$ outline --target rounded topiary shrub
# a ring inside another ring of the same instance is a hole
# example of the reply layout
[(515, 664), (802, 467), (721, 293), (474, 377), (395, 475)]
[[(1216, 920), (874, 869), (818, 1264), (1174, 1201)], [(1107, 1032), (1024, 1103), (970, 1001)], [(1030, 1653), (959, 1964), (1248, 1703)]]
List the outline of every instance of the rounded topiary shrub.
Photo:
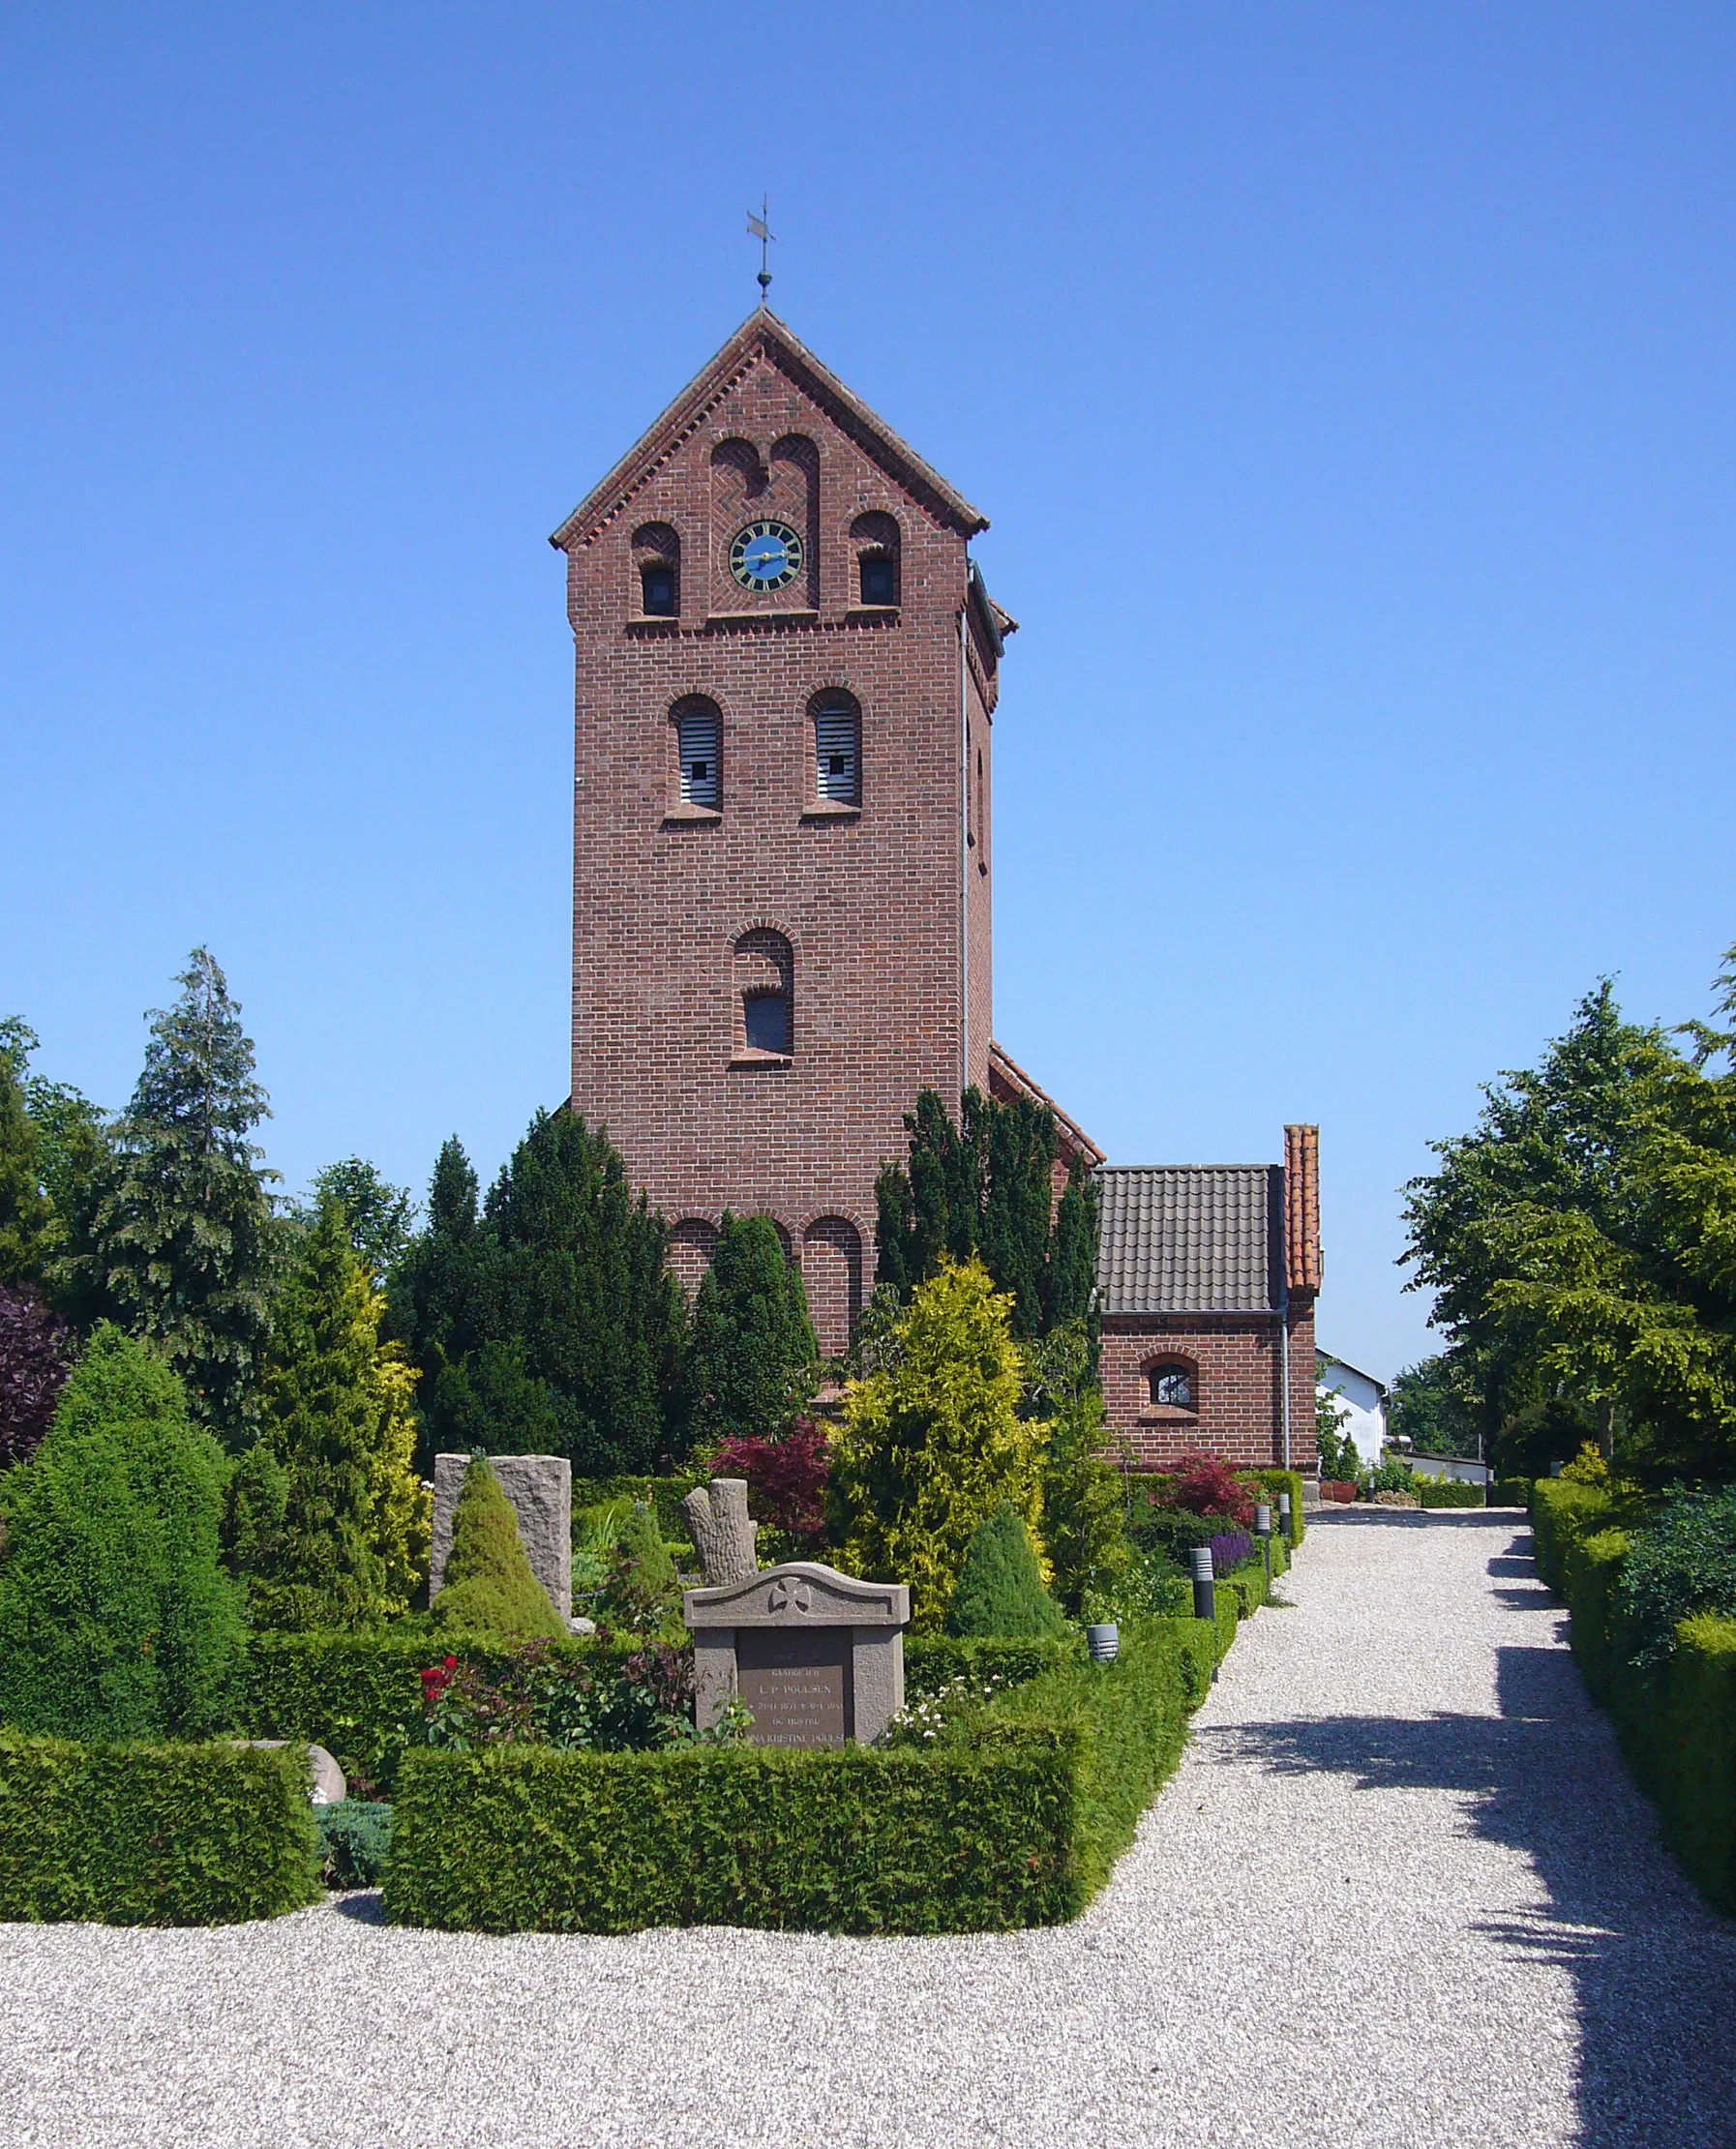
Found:
[(442, 1587), (430, 1607), (435, 1625), (447, 1631), (562, 1638), (568, 1629), (532, 1570), (520, 1537), (516, 1512), (486, 1455), (472, 1456), (454, 1513), (453, 1539)]
[(0, 1720), (16, 1728), (85, 1740), (195, 1736), (222, 1726), (242, 1642), (241, 1593), (221, 1565), (220, 1529), (228, 1463), (214, 1437), (192, 1423), (181, 1381), (150, 1349), (103, 1324), (61, 1394), (52, 1422), (34, 1459), (6, 1473), (0, 1484), (7, 1548), (0, 1568)]
[(947, 1632), (962, 1637), (1024, 1638), (1060, 1635), (1066, 1629), (1063, 1614), (1047, 1592), (1023, 1516), (1011, 1503), (1003, 1503), (976, 1528), (971, 1539), (946, 1622)]

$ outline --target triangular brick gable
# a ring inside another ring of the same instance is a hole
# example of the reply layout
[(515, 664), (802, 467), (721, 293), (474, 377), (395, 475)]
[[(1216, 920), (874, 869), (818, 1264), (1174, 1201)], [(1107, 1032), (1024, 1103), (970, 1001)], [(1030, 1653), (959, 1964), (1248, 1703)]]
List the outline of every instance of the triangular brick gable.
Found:
[(564, 552), (586, 544), (614, 518), (759, 363), (771, 363), (902, 489), (939, 522), (968, 538), (988, 527), (988, 521), (803, 345), (776, 315), (763, 309), (755, 312), (551, 537), (551, 545)]

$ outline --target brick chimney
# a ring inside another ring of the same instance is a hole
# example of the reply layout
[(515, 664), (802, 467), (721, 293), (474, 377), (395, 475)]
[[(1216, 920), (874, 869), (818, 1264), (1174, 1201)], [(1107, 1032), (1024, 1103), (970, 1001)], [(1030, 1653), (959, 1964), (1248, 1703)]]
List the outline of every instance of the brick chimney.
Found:
[(1311, 1299), (1322, 1287), (1323, 1266), (1320, 1239), (1318, 1169), (1318, 1126), (1309, 1124), (1294, 1124), (1285, 1126), (1284, 1249), (1287, 1290), (1292, 1299), (1304, 1297)]

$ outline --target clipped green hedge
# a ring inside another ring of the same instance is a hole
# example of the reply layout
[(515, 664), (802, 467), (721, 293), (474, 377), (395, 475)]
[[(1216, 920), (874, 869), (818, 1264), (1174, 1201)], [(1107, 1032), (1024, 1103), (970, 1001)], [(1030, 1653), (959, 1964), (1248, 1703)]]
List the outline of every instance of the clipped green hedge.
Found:
[(1615, 1504), (1609, 1493), (1598, 1487), (1559, 1478), (1544, 1478), (1534, 1481), (1530, 1505), (1535, 1557), (1541, 1578), (1559, 1595), (1566, 1596), (1564, 1560), (1569, 1539), (1575, 1535), (1588, 1535), (1614, 1519)]
[(1060, 1660), (978, 1720), (971, 1740), (928, 1748), (792, 1750), (691, 1747), (639, 1754), (558, 1753), (525, 1747), (410, 1754), (401, 1774), (384, 1901), (394, 1922), (457, 1929), (623, 1931), (674, 1923), (903, 1933), (1002, 1929), (1064, 1921), (1085, 1907), (1182, 1747), (1189, 1700), (1204, 1691), (1209, 1642), (1178, 1646), (1162, 1623), (1129, 1637), (1112, 1665)]
[(1291, 1510), (1288, 1537), (1293, 1548), (1301, 1544), (1305, 1535), (1302, 1497), (1303, 1477), (1302, 1473), (1293, 1470), (1272, 1469), (1257, 1471), (1253, 1474), (1262, 1487), (1272, 1495), (1273, 1520), (1277, 1522), (1276, 1494), (1287, 1491), (1291, 1497)]
[(306, 1750), (216, 1743), (166, 1746), (81, 1745), (51, 1739), (0, 1734), (0, 1922), (96, 1922), (118, 1925), (206, 1925), (273, 1917), (315, 1901), (320, 1891), (320, 1845), (309, 1799)]
[(978, 1685), (996, 1678), (1004, 1688), (1019, 1686), (1084, 1656), (1083, 1635), (1077, 1632), (1064, 1639), (973, 1638), (906, 1634), (904, 1648), (906, 1694), (913, 1699), (933, 1694), (953, 1680), (964, 1677)]
[(1484, 1488), (1481, 1484), (1449, 1478), (1436, 1479), (1418, 1477), (1414, 1478), (1412, 1487), (1422, 1508), (1448, 1509), (1482, 1508), (1485, 1505)]
[[(250, 1737), (302, 1740), (326, 1746), (355, 1789), (389, 1791), (406, 1750), (420, 1743), (423, 1713), (420, 1673), (451, 1653), (490, 1673), (505, 1667), (511, 1654), (500, 1642), (389, 1630), (372, 1634), (256, 1632), (250, 1635), (234, 1711), (235, 1721)], [(562, 1654), (583, 1654), (596, 1645), (578, 1640), (553, 1646)]]
[(1533, 1525), (1540, 1573), (1570, 1604), (1571, 1648), (1591, 1696), (1608, 1710), (1631, 1773), (1661, 1811), (1665, 1841), (1708, 1899), (1719, 1909), (1736, 1913), (1736, 1622), (1704, 1615), (1682, 1621), (1667, 1663), (1649, 1675), (1631, 1661), (1631, 1637), (1622, 1633), (1615, 1592), (1633, 1538), (1614, 1522), (1620, 1505), (1601, 1489), (1557, 1479), (1539, 1479), (1533, 1487)]
[(1490, 1486), (1488, 1506), (1504, 1507), (1529, 1507), (1534, 1479), (1521, 1477), (1496, 1478)]

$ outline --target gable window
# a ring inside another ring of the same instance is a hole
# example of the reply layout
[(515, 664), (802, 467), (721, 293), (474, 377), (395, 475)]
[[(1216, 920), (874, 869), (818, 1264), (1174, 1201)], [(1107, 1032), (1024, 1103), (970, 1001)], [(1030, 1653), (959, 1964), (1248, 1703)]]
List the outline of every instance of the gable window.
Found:
[(1156, 1407), (1192, 1411), (1195, 1407), (1195, 1381), (1192, 1369), (1180, 1361), (1167, 1361), (1150, 1368), (1148, 1378), (1151, 1403)]
[(695, 697), (678, 704), (673, 713), (678, 761), (678, 798), (681, 805), (717, 810), (721, 799), (720, 763), (721, 715), (713, 702)]
[(839, 692), (821, 696), (813, 705), (816, 778), (815, 795), (821, 802), (854, 805), (860, 802), (860, 711), (853, 698)]
[(901, 533), (896, 518), (883, 512), (871, 512), (855, 518), (850, 533), (854, 553), (857, 582), (856, 602), (864, 609), (896, 608), (900, 601), (900, 566)]
[(733, 952), (733, 982), (738, 1014), (733, 1053), (737, 1061), (790, 1059), (793, 1049), (793, 958), (791, 943), (782, 933), (768, 927), (757, 927), (739, 936)]
[(638, 584), (640, 617), (651, 618), (675, 618), (679, 612), (680, 540), (674, 528), (665, 522), (646, 523), (634, 532), (631, 543), (632, 562)]

